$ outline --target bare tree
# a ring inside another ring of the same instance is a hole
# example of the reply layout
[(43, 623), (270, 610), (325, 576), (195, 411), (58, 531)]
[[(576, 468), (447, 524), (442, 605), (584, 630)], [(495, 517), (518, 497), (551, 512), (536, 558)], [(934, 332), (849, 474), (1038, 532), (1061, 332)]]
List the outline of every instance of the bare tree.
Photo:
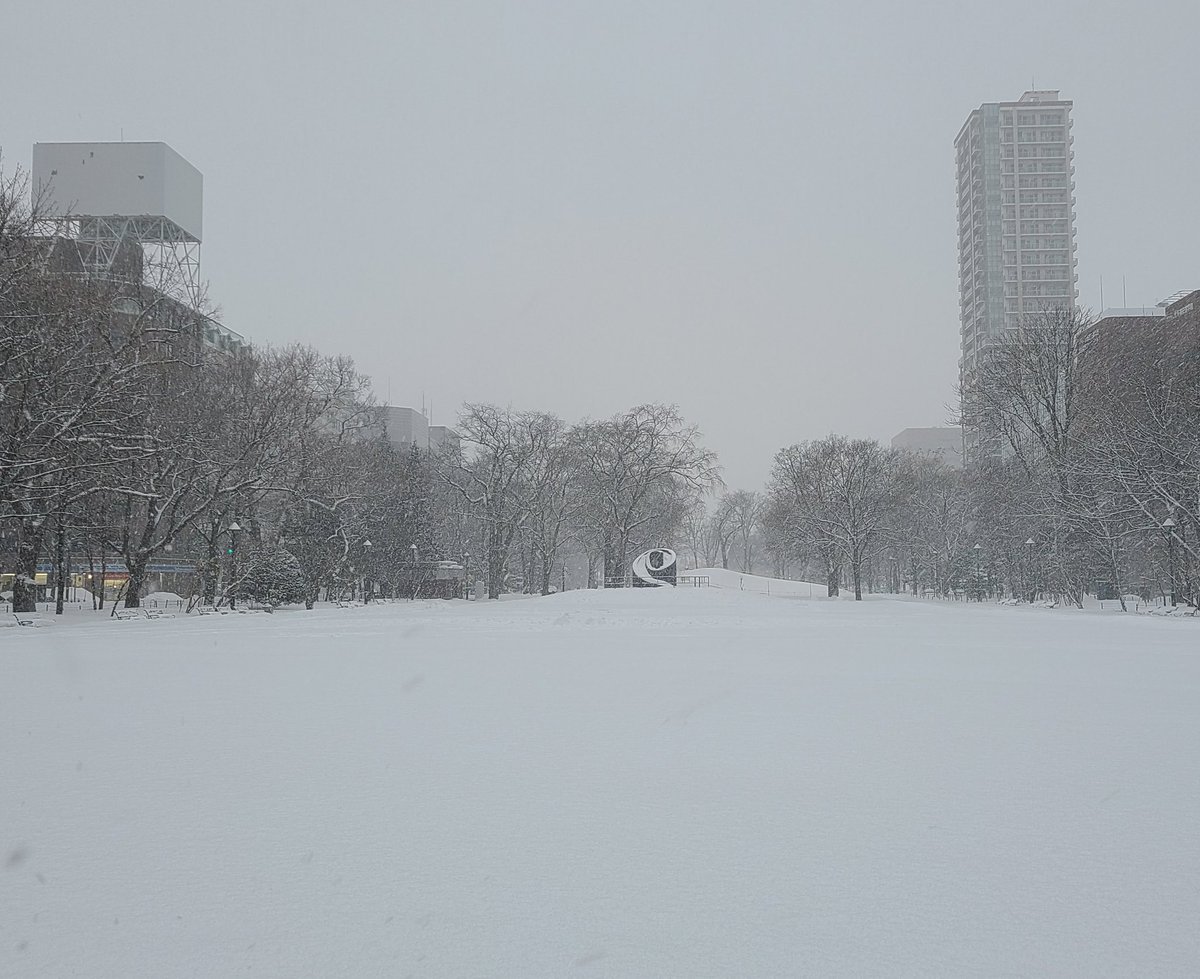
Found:
[(577, 428), (575, 438), (581, 460), (581, 480), (589, 501), (585, 517), (601, 543), (605, 583), (622, 583), (631, 546), (673, 534), (696, 498), (713, 487), (719, 472), (715, 454), (701, 445), (699, 430), (686, 424), (675, 407), (651, 404), (637, 407), (606, 421), (586, 423)]
[(539, 590), (543, 596), (550, 593), (553, 570), (562, 546), (569, 540), (585, 501), (579, 485), (580, 458), (577, 444), (571, 439), (564, 423), (558, 417), (545, 413), (527, 413), (522, 419), (529, 450), (524, 472), (516, 487), (519, 507), (526, 515), (523, 526), (532, 554), (537, 557)]
[(745, 573), (752, 573), (753, 568), (755, 536), (759, 526), (762, 504), (759, 494), (746, 490), (740, 490), (728, 495), (729, 505), (732, 516), (732, 522), (740, 552), (740, 570)]
[(834, 574), (839, 556), (848, 565), (857, 601), (862, 599), (864, 568), (885, 542), (883, 533), (899, 498), (896, 472), (898, 453), (866, 440), (850, 440), (832, 435), (822, 441), (795, 445), (778, 453), (771, 476), (771, 491), (776, 507), (788, 514), (788, 525), (794, 535), (805, 538), (822, 557), (826, 567), (829, 595), (838, 593)]
[(459, 434), (476, 450), (470, 458), (460, 457), (440, 461), (440, 476), (478, 511), (484, 524), (485, 542), (485, 562), (489, 599), (499, 598), (507, 572), (509, 553), (520, 527), (528, 512), (528, 497), (523, 494), (522, 482), (527, 478), (535, 449), (535, 442), (544, 420), (542, 416), (521, 413), (487, 404), (468, 404), (459, 417)]

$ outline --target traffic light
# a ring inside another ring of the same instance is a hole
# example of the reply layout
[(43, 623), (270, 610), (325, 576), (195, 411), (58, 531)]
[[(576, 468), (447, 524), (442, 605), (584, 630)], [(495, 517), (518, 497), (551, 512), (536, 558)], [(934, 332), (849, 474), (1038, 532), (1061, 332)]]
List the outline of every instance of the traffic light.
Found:
[(229, 546), (226, 550), (226, 554), (230, 556), (232, 556), (234, 552), (233, 548)]

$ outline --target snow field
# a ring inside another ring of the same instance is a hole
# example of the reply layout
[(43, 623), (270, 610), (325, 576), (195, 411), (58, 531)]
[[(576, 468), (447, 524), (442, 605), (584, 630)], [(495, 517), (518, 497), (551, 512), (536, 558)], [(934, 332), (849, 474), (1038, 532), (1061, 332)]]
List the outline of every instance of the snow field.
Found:
[(1193, 622), (1048, 613), (1044, 610), (893, 602), (795, 602), (727, 589), (575, 592), (514, 603), (419, 603), (255, 616), (66, 624), (55, 630), (6, 630), (0, 652), (0, 976), (405, 976), (1195, 975), (1200, 968), (1200, 778), (1200, 635)]

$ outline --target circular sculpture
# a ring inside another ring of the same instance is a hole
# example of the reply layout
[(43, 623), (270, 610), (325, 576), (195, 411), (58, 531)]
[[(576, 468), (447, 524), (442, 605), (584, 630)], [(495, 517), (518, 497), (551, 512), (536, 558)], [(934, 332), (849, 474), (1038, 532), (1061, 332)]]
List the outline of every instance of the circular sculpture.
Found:
[(639, 555), (632, 563), (632, 583), (634, 587), (660, 587), (675, 586), (677, 582), (677, 559), (674, 551), (666, 548), (656, 548)]

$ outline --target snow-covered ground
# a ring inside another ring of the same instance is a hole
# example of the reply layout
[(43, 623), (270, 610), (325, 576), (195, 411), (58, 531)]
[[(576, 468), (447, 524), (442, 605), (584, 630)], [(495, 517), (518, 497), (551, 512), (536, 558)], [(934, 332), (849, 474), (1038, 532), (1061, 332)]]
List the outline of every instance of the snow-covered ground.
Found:
[(716, 588), (575, 593), (513, 603), (436, 603), (124, 622), (80, 616), (47, 629), (6, 629), (0, 636), (0, 976), (429, 976), (1194, 976), (1200, 973), (1200, 622), (957, 604), (803, 601)]

